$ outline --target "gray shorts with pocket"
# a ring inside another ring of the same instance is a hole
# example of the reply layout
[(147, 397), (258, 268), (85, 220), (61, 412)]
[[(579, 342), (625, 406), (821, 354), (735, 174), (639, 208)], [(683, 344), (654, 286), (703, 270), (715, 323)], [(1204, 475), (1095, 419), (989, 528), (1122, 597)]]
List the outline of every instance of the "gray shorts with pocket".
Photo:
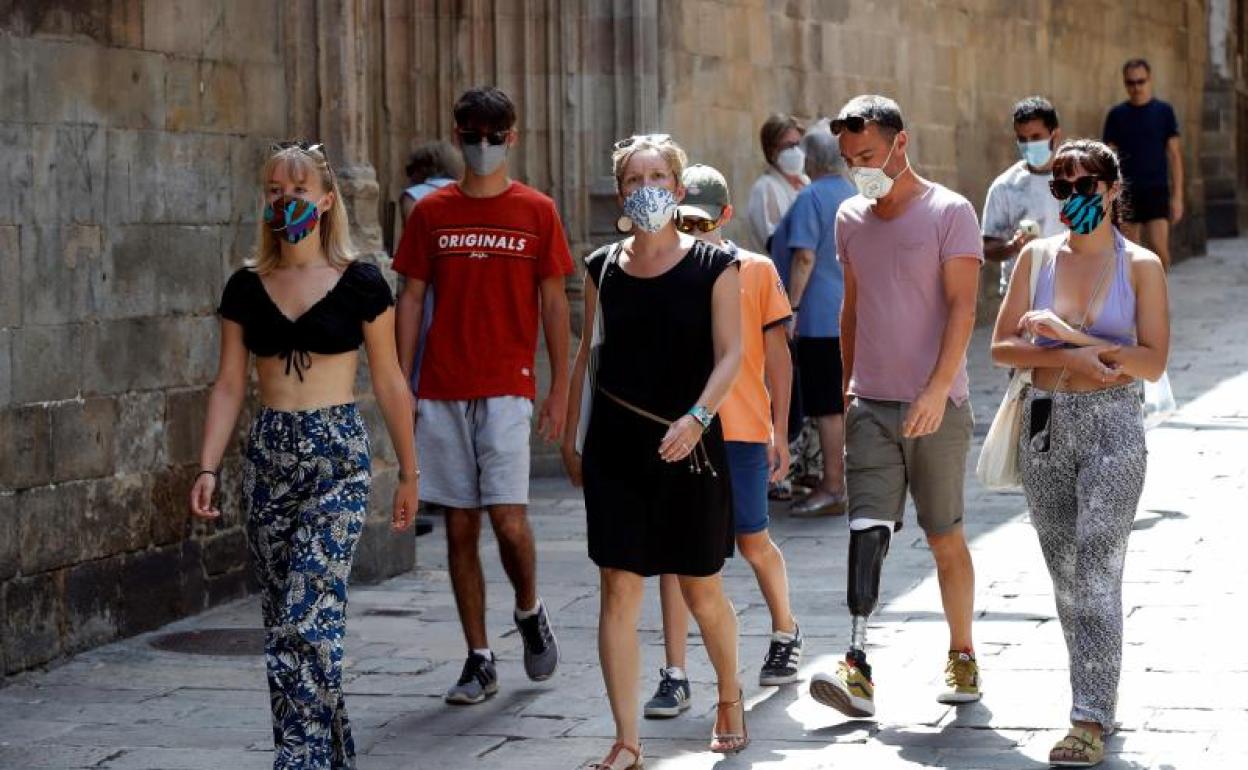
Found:
[(871, 519), (895, 522), (895, 530), (901, 529), (907, 488), (914, 501), (920, 526), (928, 536), (943, 534), (962, 522), (964, 515), (964, 481), (973, 428), (973, 418), (969, 399), (959, 406), (949, 400), (940, 428), (934, 433), (917, 438), (903, 438), (902, 425), (910, 405), (906, 402), (868, 400), (855, 397), (846, 410), (846, 479), (850, 520)]
[(534, 402), (520, 396), (502, 396), (467, 401), (421, 399), (417, 401), (416, 437), (421, 469), (420, 498), (424, 501), (453, 508), (472, 509), (495, 505), (528, 505), (530, 459), (530, 429)]

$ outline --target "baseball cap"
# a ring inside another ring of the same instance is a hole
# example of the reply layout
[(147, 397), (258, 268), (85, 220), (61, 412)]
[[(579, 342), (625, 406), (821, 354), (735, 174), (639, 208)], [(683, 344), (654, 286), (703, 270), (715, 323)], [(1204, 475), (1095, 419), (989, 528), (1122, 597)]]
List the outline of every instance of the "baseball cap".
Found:
[(687, 167), (682, 176), (682, 182), (686, 192), (685, 197), (678, 208), (679, 214), (713, 220), (718, 220), (730, 202), (726, 178), (717, 170), (704, 164), (696, 164)]

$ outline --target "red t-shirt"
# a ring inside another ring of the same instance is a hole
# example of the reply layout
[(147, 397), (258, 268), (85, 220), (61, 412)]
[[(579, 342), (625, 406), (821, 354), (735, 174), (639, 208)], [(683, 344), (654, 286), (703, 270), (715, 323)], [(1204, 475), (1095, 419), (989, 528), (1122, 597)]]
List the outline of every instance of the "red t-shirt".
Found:
[(571, 274), (573, 264), (560, 218), (551, 198), (514, 180), (504, 192), (491, 198), (470, 198), (454, 183), (426, 196), (415, 206), (407, 222), (393, 265), (395, 271), (433, 286), (434, 311), (423, 354), (416, 396), (436, 400), (468, 400), (509, 395), (536, 398), (535, 363), (539, 313), (539, 284), (544, 278)]

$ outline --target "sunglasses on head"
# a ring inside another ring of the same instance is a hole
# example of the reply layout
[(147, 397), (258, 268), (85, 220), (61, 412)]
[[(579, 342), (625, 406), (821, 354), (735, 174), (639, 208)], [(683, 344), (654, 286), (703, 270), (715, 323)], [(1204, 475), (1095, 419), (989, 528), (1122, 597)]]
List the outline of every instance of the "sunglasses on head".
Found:
[(491, 145), (497, 146), (505, 143), (510, 133), (510, 129), (492, 131), (484, 132), (479, 130), (467, 129), (456, 129), (456, 132), (460, 138), (462, 143), (466, 145), (479, 145), (484, 141)]
[(324, 145), (321, 143), (310, 143), (304, 140), (286, 140), (273, 143), (270, 147), (271, 151), (276, 151), (294, 148), (297, 148), (307, 153), (316, 153), (324, 156)]
[(835, 119), (830, 122), (829, 127), (833, 135), (838, 135), (844, 131), (848, 130), (852, 133), (861, 133), (869, 122), (867, 118), (857, 115), (850, 115), (850, 116)]
[(1098, 182), (1105, 181), (1102, 177), (1094, 175), (1086, 175), (1071, 179), (1052, 179), (1049, 184), (1051, 193), (1057, 200), (1066, 200), (1074, 193), (1085, 195), (1095, 194)]
[(699, 217), (694, 217), (683, 215), (678, 217), (675, 224), (679, 231), (687, 234), (691, 234), (695, 232), (706, 233), (713, 231), (718, 227), (718, 221)]
[(613, 146), (615, 150), (620, 150), (629, 147), (639, 142), (646, 141), (655, 144), (663, 144), (671, 141), (671, 135), (664, 133), (655, 133), (651, 134), (638, 134), (616, 141)]
[(1138, 87), (1143, 85), (1147, 83), (1147, 77), (1142, 79), (1125, 79), (1124, 82), (1127, 87)]

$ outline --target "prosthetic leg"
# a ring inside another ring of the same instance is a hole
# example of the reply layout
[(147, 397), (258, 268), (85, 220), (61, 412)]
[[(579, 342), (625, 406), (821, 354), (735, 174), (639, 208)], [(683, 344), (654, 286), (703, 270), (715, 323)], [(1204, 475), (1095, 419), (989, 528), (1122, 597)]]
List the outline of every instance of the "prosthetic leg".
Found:
[(812, 676), (811, 693), (815, 700), (831, 707), (848, 716), (860, 718), (874, 715), (874, 687), (864, 650), (867, 622), (878, 601), (882, 564), (888, 551), (894, 524), (888, 521), (859, 519), (851, 522), (848, 576), (847, 601), (852, 617), (851, 646), (835, 675), (820, 672)]
[(893, 527), (893, 523), (876, 520), (859, 520), (851, 523), (851, 533), (848, 570), (847, 603), (851, 613), (852, 625), (850, 651), (858, 653), (865, 660), (863, 653), (865, 648), (867, 623), (878, 602), (882, 565), (889, 548)]

